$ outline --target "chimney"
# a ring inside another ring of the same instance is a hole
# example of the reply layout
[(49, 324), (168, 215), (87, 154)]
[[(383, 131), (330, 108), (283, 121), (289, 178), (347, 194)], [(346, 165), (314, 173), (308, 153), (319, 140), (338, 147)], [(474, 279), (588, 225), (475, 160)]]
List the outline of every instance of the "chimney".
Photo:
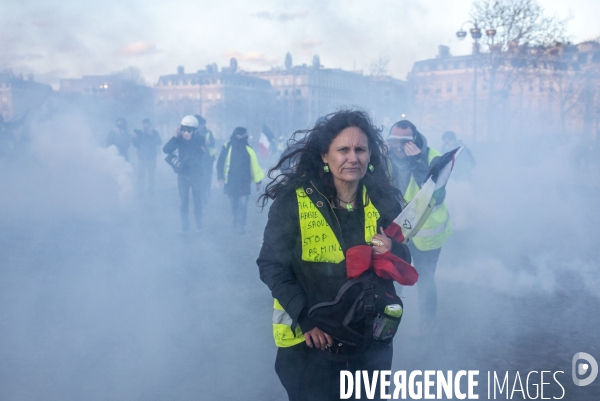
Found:
[(184, 73), (184, 66), (178, 66), (177, 69), (177, 74), (179, 75), (183, 75)]
[(449, 58), (450, 56), (450, 50), (449, 46), (441, 45), (439, 46), (438, 47), (438, 58), (440, 59)]

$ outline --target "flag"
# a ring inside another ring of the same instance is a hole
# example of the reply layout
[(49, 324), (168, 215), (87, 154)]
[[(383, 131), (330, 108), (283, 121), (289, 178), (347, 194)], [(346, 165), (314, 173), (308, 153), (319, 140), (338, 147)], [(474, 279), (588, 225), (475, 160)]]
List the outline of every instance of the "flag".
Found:
[(463, 145), (458, 148), (446, 153), (440, 157), (439, 161), (430, 169), (427, 179), (417, 194), (402, 211), (392, 223), (385, 231), (386, 235), (392, 237), (398, 242), (407, 243), (409, 239), (415, 236), (425, 222), (440, 199), (442, 195), (449, 178), (456, 159), (466, 146)]
[(258, 147), (259, 152), (262, 157), (267, 157), (269, 154), (270, 142), (264, 132), (261, 132), (259, 140)]

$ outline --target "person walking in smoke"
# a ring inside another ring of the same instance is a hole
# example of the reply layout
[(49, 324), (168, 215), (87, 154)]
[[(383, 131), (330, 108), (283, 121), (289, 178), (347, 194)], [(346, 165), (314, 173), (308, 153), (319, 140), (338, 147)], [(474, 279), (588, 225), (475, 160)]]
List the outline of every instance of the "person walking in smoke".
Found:
[[(471, 177), (471, 173), (475, 165), (475, 160), (470, 151), (466, 146), (462, 152), (460, 158), (456, 162), (453, 168), (453, 172), (452, 177), (458, 180), (469, 180)], [(462, 141), (457, 139), (456, 134), (452, 131), (445, 131), (442, 136), (443, 143), (442, 150), (442, 155), (463, 145)]]
[(134, 130), (132, 142), (137, 151), (138, 157), (138, 187), (139, 195), (143, 197), (144, 191), (146, 173), (148, 177), (148, 194), (153, 197), (154, 193), (155, 181), (156, 161), (158, 154), (158, 149), (162, 143), (159, 133), (153, 129), (149, 119), (145, 118), (142, 122), (142, 130)]
[[(391, 183), (384, 141), (366, 113), (355, 110), (342, 110), (325, 118), (308, 131), (301, 145), (282, 159), (268, 172), (271, 179), (284, 162), (294, 159), (297, 163), (293, 169), (281, 174), (267, 186), (261, 198), (263, 207), (272, 199), (262, 247), (257, 261), (261, 279), (269, 288), (274, 298), (273, 333), (278, 350), (275, 365), (275, 370), (291, 401), (320, 401), (340, 399), (340, 370), (368, 371), (370, 378), (374, 370), (391, 370), (394, 330), (386, 331), (386, 338), (376, 336), (374, 314), (391, 309), (402, 311), (392, 278), (404, 285), (412, 285), (417, 279), (416, 270), (406, 262), (410, 259), (409, 248), (383, 232), (401, 210), (401, 193)], [(386, 271), (378, 270), (383, 259)], [(373, 306), (375, 295), (380, 303)]]
[(201, 198), (202, 184), (202, 159), (205, 153), (204, 144), (204, 138), (197, 133), (198, 121), (194, 115), (188, 115), (183, 118), (180, 126), (176, 130), (173, 137), (167, 142), (163, 148), (164, 153), (169, 155), (166, 160), (174, 169), (178, 176), (178, 187), (180, 198), (180, 209), (182, 230), (184, 234), (188, 233), (190, 228), (189, 219), (189, 194), (191, 189), (193, 199), (196, 228), (199, 233), (202, 227), (202, 202)]
[(206, 126), (206, 120), (199, 115), (195, 115), (195, 116), (199, 123), (197, 134), (204, 138), (205, 148), (205, 153), (202, 164), (203, 166), (202, 170), (203, 174), (201, 179), (202, 183), (202, 200), (205, 206), (210, 198), (213, 168), (217, 151), (215, 145), (215, 138), (213, 134)]
[(132, 141), (132, 136), (129, 134), (127, 122), (124, 118), (121, 117), (116, 120), (116, 129), (112, 129), (108, 134), (105, 143), (105, 147), (116, 146), (120, 155), (128, 162), (128, 152), (130, 145)]
[(245, 127), (236, 127), (233, 132), (229, 141), (222, 147), (217, 164), (217, 174), (220, 185), (224, 185), (225, 194), (230, 198), (234, 227), (238, 228), (240, 234), (245, 232), (246, 219), (248, 199), (251, 192), (251, 183), (255, 183), (257, 192), (260, 191), (261, 184), (264, 174), (258, 162), (256, 154), (252, 148), (248, 143), (248, 133)]
[[(444, 202), (445, 192), (440, 201), (417, 234), (409, 244), (413, 265), (419, 273), (418, 289), (419, 297), (420, 325), (419, 334), (426, 334), (434, 324), (437, 307), (437, 293), (434, 275), (443, 244), (452, 233), (448, 211)], [(435, 164), (441, 155), (438, 151), (428, 147), (426, 139), (409, 120), (401, 120), (394, 124), (387, 139), (390, 149), (390, 155), (393, 183), (404, 195), (405, 200), (409, 202), (419, 191), (421, 187), (425, 182), (431, 166)]]

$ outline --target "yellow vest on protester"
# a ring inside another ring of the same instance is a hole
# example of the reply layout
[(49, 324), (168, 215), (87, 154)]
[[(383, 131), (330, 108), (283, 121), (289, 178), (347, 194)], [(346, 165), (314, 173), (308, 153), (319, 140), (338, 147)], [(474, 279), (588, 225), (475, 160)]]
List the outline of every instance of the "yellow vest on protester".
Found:
[[(440, 205), (436, 205), (424, 224), (412, 240), (417, 249), (424, 251), (441, 248), (447, 239), (452, 233), (449, 215), (446, 205), (443, 201)], [(405, 200), (408, 202), (414, 198), (420, 189), (412, 176), (411, 177), (409, 184), (404, 195)], [(428, 164), (436, 157), (442, 155), (429, 147)]]
[[(300, 228), (301, 232), (302, 256), (302, 261), (313, 262), (332, 263), (336, 264), (342, 262), (345, 258), (342, 248), (332, 229), (321, 212), (310, 199), (303, 188), (296, 189)], [(274, 298), (273, 325), (273, 332), (275, 343), (278, 347), (291, 347), (304, 341), (304, 336), (299, 326), (295, 326), (295, 332), (291, 329), (292, 319), (278, 301)], [(363, 187), (364, 225), (365, 243), (369, 243), (376, 233), (377, 227), (377, 221), (380, 215), (372, 202), (367, 202), (367, 189)]]
[(211, 140), (212, 132), (209, 130), (208, 129), (205, 135), (205, 143), (208, 150), (208, 153), (210, 157), (214, 157), (216, 155), (217, 151), (215, 147), (209, 145)]
[[(264, 178), (264, 174), (258, 162), (256, 154), (252, 148), (248, 145), (246, 145), (246, 149), (249, 155), (250, 159), (251, 175), (251, 179), (253, 183), (259, 183)], [(230, 166), (231, 159), (232, 147), (230, 147), (224, 164), (224, 183), (227, 184), (228, 182), (228, 174)], [(227, 144), (223, 145), (227, 147)]]

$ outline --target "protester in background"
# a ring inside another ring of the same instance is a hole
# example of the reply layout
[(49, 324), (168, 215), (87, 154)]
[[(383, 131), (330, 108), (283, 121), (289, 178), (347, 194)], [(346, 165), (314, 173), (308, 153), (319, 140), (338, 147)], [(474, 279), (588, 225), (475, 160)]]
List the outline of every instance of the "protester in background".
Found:
[[(413, 265), (417, 270), (419, 274), (418, 288), (419, 296), (420, 321), (419, 334), (426, 334), (434, 324), (437, 306), (437, 292), (434, 277), (437, 264), (443, 244), (452, 233), (448, 211), (444, 202), (445, 192), (421, 229), (409, 244)], [(390, 157), (394, 184), (404, 195), (404, 199), (408, 202), (418, 193), (421, 187), (425, 182), (431, 166), (436, 163), (441, 154), (437, 151), (428, 147), (426, 139), (409, 120), (401, 120), (393, 125), (387, 140), (390, 147)]]
[[(470, 150), (465, 147), (462, 152), (459, 158), (457, 159), (453, 168), (452, 178), (459, 180), (469, 180), (473, 169), (475, 165), (475, 161)], [(446, 153), (463, 145), (463, 142), (457, 139), (456, 134), (452, 131), (446, 131), (442, 136), (443, 144), (442, 153)]]
[(248, 145), (248, 133), (245, 127), (236, 127), (230, 137), (230, 141), (225, 144), (222, 149), (217, 164), (217, 174), (220, 185), (224, 185), (224, 190), (226, 194), (230, 199), (234, 226), (238, 229), (238, 233), (245, 232), (246, 219), (248, 199), (251, 192), (251, 183), (255, 183), (257, 192), (260, 191), (261, 183), (264, 175), (258, 162), (256, 154), (252, 148)]
[(193, 199), (196, 228), (199, 233), (202, 227), (202, 202), (201, 198), (202, 186), (202, 160), (205, 154), (204, 143), (204, 138), (196, 132), (199, 125), (196, 117), (192, 115), (188, 115), (183, 118), (180, 127), (176, 129), (173, 137), (163, 146), (163, 151), (168, 155), (167, 160), (174, 169), (178, 175), (178, 186), (180, 198), (180, 209), (182, 229), (184, 234), (188, 233), (190, 228), (189, 221), (189, 193), (191, 189)]
[[(257, 262), (261, 278), (268, 286), (274, 298), (273, 331), (278, 350), (275, 369), (291, 401), (319, 401), (340, 399), (340, 370), (373, 372), (392, 369), (392, 337), (380, 342), (374, 339), (373, 322), (367, 320), (368, 295), (362, 298), (355, 292), (334, 302), (340, 292), (350, 284), (351, 267), (366, 260), (365, 273), (357, 273), (371, 288), (370, 294), (380, 288), (388, 299), (396, 300), (394, 283), (389, 277), (376, 275), (371, 267), (372, 258), (381, 257), (393, 259), (412, 273), (411, 285), (416, 279), (416, 272), (406, 261), (411, 259), (408, 248), (382, 232), (401, 211), (401, 192), (392, 186), (387, 166), (387, 157), (382, 152), (386, 145), (367, 114), (359, 111), (345, 110), (329, 116), (309, 130), (302, 146), (295, 154), (287, 154), (286, 159), (297, 157), (295, 168), (268, 185), (262, 198), (264, 206), (269, 199), (273, 199), (264, 236), (263, 245)], [(345, 329), (347, 312), (361, 300), (360, 314), (352, 324), (357, 336)], [(309, 316), (309, 311), (327, 303), (339, 306)], [(270, 177), (285, 161), (285, 157), (270, 172)]]
[(204, 140), (205, 152), (202, 164), (202, 176), (201, 180), (202, 184), (202, 191), (201, 195), (203, 203), (206, 205), (210, 198), (212, 180), (213, 168), (217, 151), (215, 145), (215, 138), (213, 134), (206, 126), (206, 120), (199, 115), (195, 115), (195, 116), (199, 123), (197, 132)]
[(121, 117), (116, 120), (116, 129), (112, 129), (107, 136), (105, 143), (105, 147), (109, 147), (113, 145), (117, 147), (119, 154), (128, 162), (128, 152), (130, 145), (132, 141), (132, 138), (128, 131), (127, 121)]
[(144, 193), (145, 181), (146, 172), (148, 177), (148, 195), (154, 196), (155, 181), (156, 161), (158, 154), (158, 149), (162, 143), (159, 133), (153, 129), (149, 119), (145, 118), (142, 122), (142, 130), (134, 130), (132, 142), (137, 149), (138, 159), (138, 190), (141, 197)]

